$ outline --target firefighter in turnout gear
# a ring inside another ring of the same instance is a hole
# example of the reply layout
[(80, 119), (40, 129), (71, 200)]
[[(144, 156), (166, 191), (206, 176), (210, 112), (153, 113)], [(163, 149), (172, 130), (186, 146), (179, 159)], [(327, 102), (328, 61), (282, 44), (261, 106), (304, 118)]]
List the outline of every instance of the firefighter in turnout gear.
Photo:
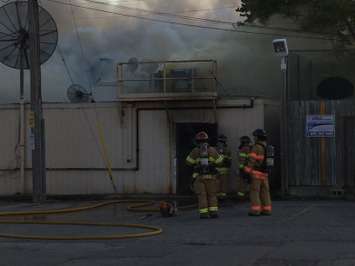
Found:
[(245, 166), (244, 171), (249, 174), (250, 174), (251, 178), (250, 196), (251, 204), (249, 215), (253, 216), (266, 215), (271, 215), (272, 210), (272, 206), (270, 194), (268, 175), (268, 171), (266, 162), (267, 160), (266, 156), (267, 148), (267, 141), (266, 143), (267, 136), (265, 130), (261, 129), (256, 129), (253, 133), (255, 143), (252, 147), (251, 151), (249, 154), (247, 166)]
[(238, 196), (243, 198), (245, 197), (247, 192), (249, 191), (248, 186), (251, 182), (251, 178), (249, 174), (245, 172), (245, 167), (247, 166), (249, 154), (251, 150), (252, 146), (251, 143), (251, 139), (247, 136), (242, 136), (240, 139), (240, 146), (238, 147), (239, 159), (238, 163), (239, 169), (239, 174), (237, 182), (238, 190)]
[(227, 142), (227, 137), (224, 135), (220, 135), (218, 138), (217, 148), (217, 152), (222, 156), (223, 156), (223, 161), (221, 165), (216, 168), (218, 173), (217, 181), (217, 185), (218, 191), (217, 196), (219, 199), (223, 199), (227, 197), (226, 191), (227, 193), (227, 188), (228, 178), (230, 174), (231, 161), (232, 159), (230, 150), (228, 149)]
[(193, 179), (193, 186), (194, 190), (198, 197), (198, 202), (199, 208), (200, 218), (218, 218), (218, 209), (216, 176), (217, 172), (215, 167), (219, 165), (223, 162), (223, 157), (219, 155), (216, 149), (208, 145), (208, 136), (206, 132), (203, 131), (196, 134), (195, 138), (198, 145), (198, 147), (194, 148), (186, 158), (186, 163), (194, 168)]

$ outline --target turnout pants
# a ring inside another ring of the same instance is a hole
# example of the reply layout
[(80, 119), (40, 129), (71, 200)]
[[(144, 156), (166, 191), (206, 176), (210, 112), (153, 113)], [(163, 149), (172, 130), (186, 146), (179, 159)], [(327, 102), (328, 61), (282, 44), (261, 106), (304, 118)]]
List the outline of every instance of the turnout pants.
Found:
[(217, 195), (223, 197), (225, 197), (227, 192), (227, 186), (229, 175), (229, 171), (227, 170), (220, 172), (219, 174), (216, 181), (217, 185)]
[(268, 178), (260, 179), (253, 177), (252, 176), (252, 180), (250, 188), (250, 198), (251, 204), (250, 213), (254, 214), (267, 213), (271, 213), (272, 211), (272, 205), (271, 201), (269, 185)]
[(240, 193), (244, 194), (244, 195), (248, 193), (250, 189), (250, 184), (249, 186), (250, 181), (247, 181), (251, 179), (250, 178), (248, 174), (241, 170), (240, 169), (240, 173), (237, 177), (237, 188), (238, 194)]
[(194, 190), (198, 197), (198, 201), (199, 209), (200, 214), (203, 214), (211, 212), (217, 212), (218, 210), (217, 191), (216, 177), (212, 175), (201, 175), (196, 178), (196, 180), (194, 183)]

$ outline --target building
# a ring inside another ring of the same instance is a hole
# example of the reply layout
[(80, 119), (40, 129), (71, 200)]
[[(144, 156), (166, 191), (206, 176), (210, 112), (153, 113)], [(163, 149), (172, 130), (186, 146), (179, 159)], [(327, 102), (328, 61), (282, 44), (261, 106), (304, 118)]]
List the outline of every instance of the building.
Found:
[[(272, 136), (270, 141), (278, 147), (279, 133), (279, 105), (271, 100), (248, 98), (231, 98), (218, 96), (217, 65), (212, 59), (203, 61), (179, 61), (157, 62), (123, 63), (118, 65), (118, 91), (119, 101), (102, 103), (52, 103), (44, 104), (44, 115), (46, 123), (47, 193), (51, 195), (76, 195), (105, 194), (114, 192), (107, 173), (107, 168), (112, 168), (114, 179), (119, 193), (186, 194), (190, 194), (191, 171), (185, 166), (185, 157), (193, 145), (193, 135), (200, 130), (207, 130), (214, 140), (219, 132), (228, 136), (233, 158), (233, 169), (232, 174), (236, 172), (237, 149), (239, 138), (243, 135), (250, 135), (255, 128), (265, 128)], [(31, 155), (32, 136), (26, 131), (26, 156), (22, 161), (19, 157), (20, 108), (17, 104), (0, 106), (0, 115), (3, 127), (0, 140), (2, 149), (0, 160), (0, 195), (12, 195), (16, 193), (32, 193)], [(276, 171), (272, 182), (274, 190), (280, 188), (280, 172)], [(230, 191), (236, 190), (235, 178), (230, 178)], [(27, 104), (25, 110), (26, 122), (30, 114)], [(21, 177), (21, 162), (24, 162), (25, 170)]]

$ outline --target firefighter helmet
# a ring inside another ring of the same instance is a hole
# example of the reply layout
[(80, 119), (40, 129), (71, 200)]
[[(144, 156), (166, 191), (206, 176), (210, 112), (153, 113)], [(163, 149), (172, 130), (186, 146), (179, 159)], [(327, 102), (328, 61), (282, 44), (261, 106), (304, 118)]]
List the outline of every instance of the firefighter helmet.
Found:
[(202, 132), (198, 132), (195, 137), (196, 141), (207, 141), (208, 139), (208, 134), (204, 131), (200, 131)]
[(227, 142), (227, 137), (224, 135), (222, 134), (218, 136), (218, 142), (225, 143)]
[(243, 136), (240, 138), (240, 142), (243, 144), (247, 144), (251, 143), (251, 140), (249, 136)]
[(256, 129), (255, 131), (254, 129), (253, 135), (254, 137), (265, 138), (267, 137), (267, 134), (265, 130), (263, 129)]

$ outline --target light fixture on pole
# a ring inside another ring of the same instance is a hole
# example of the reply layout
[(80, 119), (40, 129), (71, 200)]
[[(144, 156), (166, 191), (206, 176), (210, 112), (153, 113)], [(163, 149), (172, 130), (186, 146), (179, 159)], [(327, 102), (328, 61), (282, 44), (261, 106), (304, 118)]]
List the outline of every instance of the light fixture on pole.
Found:
[(280, 129), (281, 145), (281, 183), (283, 195), (288, 192), (288, 124), (288, 109), (287, 105), (288, 99), (288, 58), (289, 52), (288, 50), (287, 39), (276, 39), (272, 41), (273, 45), (274, 52), (277, 56), (281, 57), (281, 71), (283, 75), (283, 86), (281, 95), (281, 125)]

